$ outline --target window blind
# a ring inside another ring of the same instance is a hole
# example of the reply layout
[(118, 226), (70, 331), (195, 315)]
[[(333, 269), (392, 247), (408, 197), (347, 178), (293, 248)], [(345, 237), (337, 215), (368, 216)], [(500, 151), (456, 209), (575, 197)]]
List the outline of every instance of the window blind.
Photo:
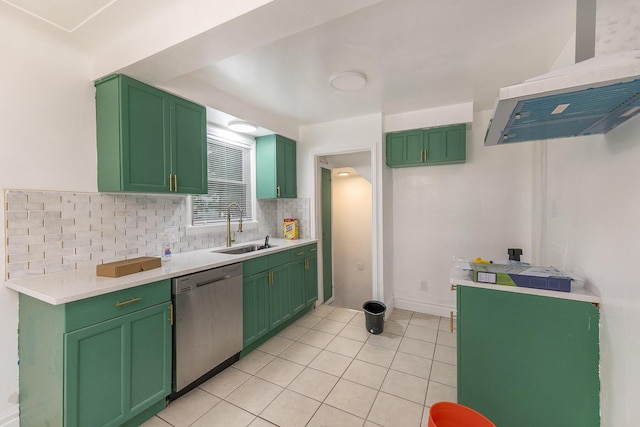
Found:
[[(226, 222), (228, 207), (231, 203), (237, 203), (243, 209), (243, 220), (252, 220), (251, 156), (251, 146), (247, 144), (231, 141), (209, 134), (207, 144), (208, 170), (208, 195), (194, 195), (192, 199), (192, 225), (199, 226)], [(240, 213), (237, 208), (233, 206), (231, 213), (231, 219), (239, 219)]]

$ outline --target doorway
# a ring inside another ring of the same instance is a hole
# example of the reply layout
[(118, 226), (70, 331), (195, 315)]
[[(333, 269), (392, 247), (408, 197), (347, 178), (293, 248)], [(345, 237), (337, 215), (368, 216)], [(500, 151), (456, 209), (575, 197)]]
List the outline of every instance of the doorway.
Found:
[[(373, 248), (372, 239), (373, 189), (371, 181), (371, 152), (363, 152), (323, 156), (320, 160), (322, 177), (321, 200), (321, 233), (323, 244), (323, 290), (326, 296), (324, 300), (340, 307), (361, 310), (364, 302), (373, 298)], [(326, 200), (328, 193), (325, 189), (330, 189), (330, 200)], [(326, 288), (329, 284), (334, 288), (330, 291)], [(325, 259), (325, 250), (330, 251)]]

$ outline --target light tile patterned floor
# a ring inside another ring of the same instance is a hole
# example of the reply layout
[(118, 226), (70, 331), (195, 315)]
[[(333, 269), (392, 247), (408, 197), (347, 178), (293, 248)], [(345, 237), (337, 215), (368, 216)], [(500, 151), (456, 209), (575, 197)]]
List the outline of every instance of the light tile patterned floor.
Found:
[(456, 338), (449, 330), (449, 319), (396, 309), (385, 322), (383, 334), (373, 335), (366, 332), (364, 314), (357, 311), (321, 305), (238, 362), (199, 387), (173, 402), (158, 415), (145, 423), (144, 427), (248, 426), (315, 427), (322, 426), (411, 427), (426, 426), (430, 404), (439, 401), (456, 401)]

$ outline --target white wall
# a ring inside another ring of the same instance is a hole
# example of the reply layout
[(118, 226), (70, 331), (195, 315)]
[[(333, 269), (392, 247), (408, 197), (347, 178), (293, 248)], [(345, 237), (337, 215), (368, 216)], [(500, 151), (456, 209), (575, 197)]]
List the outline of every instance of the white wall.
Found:
[[(24, 27), (0, 12), (0, 39), (5, 40), (0, 45), (0, 171), (0, 188), (52, 189), (80, 191), (96, 191), (96, 167), (94, 91), (89, 76), (89, 63), (85, 57), (55, 41), (46, 35)], [(3, 346), (0, 356), (0, 425), (17, 425), (17, 401), (18, 379), (17, 356), (17, 295), (3, 286), (0, 290), (0, 340)], [(0, 259), (5, 260), (5, 251), (3, 243), (0, 247)], [(0, 265), (1, 276), (5, 277), (4, 260)], [(0, 222), (5, 223), (4, 208), (0, 212)], [(4, 207), (4, 190), (0, 199)]]
[(372, 298), (372, 186), (365, 178), (359, 175), (351, 175), (343, 177), (333, 175), (332, 180), (333, 236), (334, 292), (334, 302), (337, 306), (360, 310), (364, 302)]
[(601, 292), (601, 330), (600, 334), (602, 405), (602, 426), (621, 427), (637, 425), (640, 418), (640, 353), (640, 282), (637, 269), (640, 246), (640, 170), (637, 166), (640, 162), (640, 119), (636, 118), (603, 136), (599, 136), (547, 141), (545, 196), (543, 200), (547, 210), (541, 220), (546, 221), (544, 254), (546, 263), (562, 266), (581, 275)]
[(394, 300), (397, 307), (446, 316), (455, 305), (455, 293), (451, 292), (449, 283), (450, 267), (453, 257), (473, 258), (478, 257), (494, 260), (506, 260), (508, 248), (522, 248), (524, 252), (523, 260), (531, 260), (531, 237), (532, 145), (526, 144), (484, 147), (483, 139), (491, 111), (482, 111), (475, 114), (472, 129), (467, 131), (467, 162), (462, 164), (393, 169), (393, 278)]

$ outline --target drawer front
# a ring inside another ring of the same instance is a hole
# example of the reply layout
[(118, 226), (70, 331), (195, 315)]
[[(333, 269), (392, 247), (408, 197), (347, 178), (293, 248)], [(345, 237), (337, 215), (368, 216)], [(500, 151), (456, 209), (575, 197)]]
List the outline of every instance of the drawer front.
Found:
[(65, 308), (66, 314), (66, 324), (65, 331), (68, 332), (127, 314), (171, 300), (171, 286), (170, 279), (156, 282), (77, 301), (66, 304)]
[(243, 276), (246, 277), (262, 272), (269, 270), (269, 261), (268, 256), (262, 256), (260, 257), (251, 259), (243, 262)]
[(291, 263), (296, 259), (307, 257), (317, 254), (317, 246), (315, 243), (291, 249), (290, 253), (291, 259)]
[(310, 256), (317, 255), (317, 244), (312, 244), (304, 247), (305, 251), (305, 256), (309, 257)]
[(278, 266), (285, 264), (290, 263), (291, 259), (290, 254), (291, 251), (288, 250), (276, 253), (275, 253), (268, 256), (269, 260), (269, 268), (271, 269)]
[(301, 259), (305, 257), (307, 249), (306, 247), (300, 247), (292, 249), (290, 251), (291, 262), (293, 262), (297, 259)]

